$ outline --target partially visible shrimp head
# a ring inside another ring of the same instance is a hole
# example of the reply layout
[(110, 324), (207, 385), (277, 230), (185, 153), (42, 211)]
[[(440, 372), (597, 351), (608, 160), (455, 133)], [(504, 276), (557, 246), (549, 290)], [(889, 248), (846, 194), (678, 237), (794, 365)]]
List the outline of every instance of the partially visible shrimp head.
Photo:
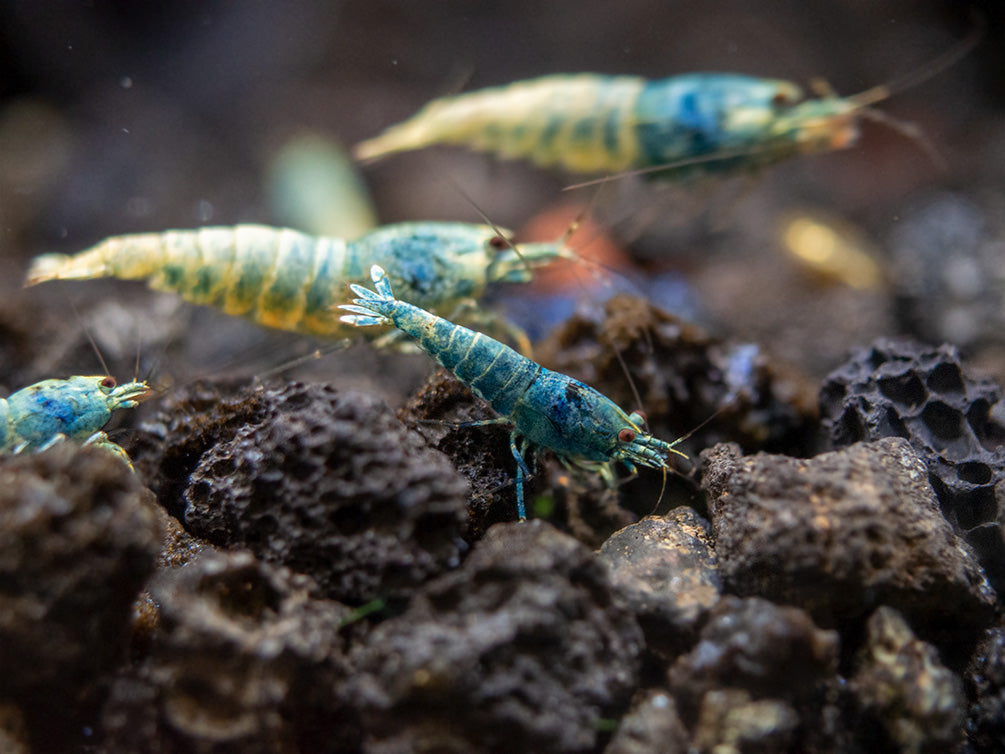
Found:
[(108, 439), (101, 429), (109, 420), (113, 411), (123, 408), (133, 408), (150, 394), (150, 389), (145, 382), (130, 382), (119, 386), (111, 376), (96, 375), (44, 380), (17, 391), (2, 402), (2, 412), (5, 422), (0, 422), (0, 452), (15, 454), (42, 450), (57, 442), (67, 439), (100, 446), (119, 456), (131, 467), (128, 457), (122, 448)]

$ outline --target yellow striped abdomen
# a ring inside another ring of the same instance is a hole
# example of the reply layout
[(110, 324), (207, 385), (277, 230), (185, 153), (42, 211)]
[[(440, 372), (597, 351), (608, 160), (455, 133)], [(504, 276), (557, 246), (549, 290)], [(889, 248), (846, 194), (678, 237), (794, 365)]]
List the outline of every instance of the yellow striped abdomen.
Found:
[(341, 239), (312, 237), (292, 230), (253, 225), (236, 226), (113, 237), (76, 255), (47, 254), (35, 260), (27, 278), (30, 285), (53, 279), (78, 279), (104, 277), (146, 280), (153, 289), (176, 293), (192, 303), (210, 305), (232, 315), (245, 317), (266, 326), (324, 336), (342, 335), (347, 331), (332, 313), (332, 307), (346, 298), (344, 276), (346, 245)]
[(360, 159), (374, 159), (388, 154), (440, 144), (464, 145), (477, 150), (495, 153), (504, 158), (525, 158), (541, 166), (558, 165), (575, 172), (625, 171), (637, 164), (639, 145), (633, 129), (636, 101), (646, 82), (638, 77), (612, 77), (590, 74), (551, 76), (434, 100), (410, 119), (389, 129), (382, 135), (356, 146), (355, 155)]

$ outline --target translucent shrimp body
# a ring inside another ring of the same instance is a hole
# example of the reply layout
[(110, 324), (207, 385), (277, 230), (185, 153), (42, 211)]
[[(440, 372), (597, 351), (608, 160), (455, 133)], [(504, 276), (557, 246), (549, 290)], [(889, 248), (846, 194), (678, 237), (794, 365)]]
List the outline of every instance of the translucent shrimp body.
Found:
[(497, 281), (524, 282), (531, 278), (531, 267), (573, 253), (560, 244), (539, 243), (511, 246), (492, 226), (442, 222), (417, 222), (383, 226), (352, 241), (307, 235), (294, 230), (255, 225), (244, 225), (112, 237), (76, 255), (47, 254), (36, 258), (28, 274), (27, 286), (50, 280), (110, 277), (147, 280), (153, 289), (177, 293), (192, 303), (208, 305), (266, 326), (324, 337), (343, 337), (353, 332), (332, 313), (333, 307), (348, 300), (346, 282), (365, 282), (370, 265), (380, 263), (395, 271), (393, 279), (403, 292), (424, 307), (447, 311), (462, 301), (479, 297), (488, 283)]
[(697, 164), (680, 164), (666, 175), (729, 171), (772, 163), (803, 152), (821, 151), (851, 146), (857, 136), (856, 115), (863, 107), (853, 99), (831, 96), (803, 101), (802, 90), (792, 82), (721, 73), (693, 73), (652, 81), (637, 77), (588, 74), (554, 75), (434, 100), (411, 118), (356, 146), (356, 158), (367, 160), (439, 144), (460, 145), (506, 158), (523, 158), (541, 166), (557, 166), (576, 173), (617, 172), (675, 165), (696, 158), (708, 158)]
[(0, 454), (14, 454), (39, 451), (65, 439), (99, 446), (119, 457), (131, 467), (127, 454), (120, 446), (110, 440), (101, 429), (109, 420), (113, 412), (122, 408), (132, 408), (149, 395), (150, 390), (145, 382), (131, 382), (117, 386), (113, 378), (105, 376), (76, 376), (66, 379), (49, 379), (31, 385), (12, 394), (6, 399), (0, 399)]
[(352, 313), (341, 318), (344, 322), (356, 326), (392, 324), (418, 342), (419, 346), (486, 400), (501, 417), (487, 422), (511, 425), (510, 446), (517, 465), (516, 485), (519, 519), (525, 520), (524, 481), (530, 472), (524, 457), (530, 445), (552, 450), (564, 463), (599, 472), (613, 484), (612, 462), (621, 461), (634, 473), (636, 464), (657, 468), (665, 467), (674, 445), (654, 437), (644, 430), (644, 417), (638, 413), (627, 414), (612, 401), (594, 389), (570, 377), (545, 368), (503, 344), (477, 332), (464, 328), (396, 298), (385, 272), (376, 264), (370, 272), (376, 291), (352, 284), (356, 302), (339, 307)]

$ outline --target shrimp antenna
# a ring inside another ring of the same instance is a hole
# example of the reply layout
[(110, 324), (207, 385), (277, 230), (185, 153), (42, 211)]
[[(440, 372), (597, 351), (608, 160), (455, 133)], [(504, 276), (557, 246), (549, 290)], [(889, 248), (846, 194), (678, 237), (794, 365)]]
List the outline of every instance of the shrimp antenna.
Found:
[(565, 186), (561, 191), (570, 191), (597, 186), (622, 180), (626, 178), (676, 170), (682, 168), (697, 165), (721, 162), (734, 158), (770, 154), (779, 150), (779, 146), (765, 145), (729, 150), (721, 150), (716, 152), (682, 159), (665, 163), (611, 174), (598, 178)]
[(954, 65), (971, 52), (982, 39), (986, 29), (985, 19), (982, 14), (974, 13), (974, 27), (965, 37), (943, 53), (913, 70), (895, 78), (886, 84), (878, 85), (847, 98), (851, 101), (864, 108), (882, 101), (892, 96), (917, 86), (936, 76)]
[(859, 113), (862, 117), (883, 125), (900, 134), (916, 145), (938, 169), (944, 170), (948, 167), (948, 163), (929, 138), (914, 124), (901, 121), (877, 109), (866, 107), (861, 109)]
[(631, 389), (637, 410), (643, 410), (643, 406), (640, 394), (635, 383), (630, 374), (623, 356), (619, 348), (612, 342), (611, 346)]
[(488, 216), (474, 200), (457, 182), (452, 176), (448, 175), (444, 177), (448, 183), (473, 210), (478, 214), (481, 219), (495, 231), (496, 235), (506, 243), (507, 247), (514, 251), (525, 267), (529, 275), (533, 276), (533, 270), (529, 262), (523, 255), (518, 248), (512, 241)]
[(104, 374), (108, 376), (112, 376), (107, 364), (92, 334), (81, 317), (80, 312), (73, 299), (68, 296), (67, 299), (75, 316), (97, 357), (101, 365), (104, 370)]
[(289, 360), (263, 372), (254, 374), (254, 381), (260, 383), (266, 378), (283, 372), (309, 362), (316, 361), (330, 354), (348, 347), (353, 341), (349, 338), (343, 338), (330, 345), (317, 348), (305, 355)]

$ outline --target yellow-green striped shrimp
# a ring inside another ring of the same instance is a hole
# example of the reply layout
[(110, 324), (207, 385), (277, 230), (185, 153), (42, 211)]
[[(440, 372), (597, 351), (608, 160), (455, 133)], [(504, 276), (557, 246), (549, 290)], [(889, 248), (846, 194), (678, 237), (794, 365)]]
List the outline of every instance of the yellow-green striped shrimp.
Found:
[(980, 28), (940, 57), (896, 83), (876, 87), (849, 97), (839, 97), (822, 82), (814, 87), (818, 97), (805, 98), (800, 86), (788, 81), (724, 73), (693, 73), (652, 80), (631, 76), (610, 76), (587, 73), (548, 76), (433, 100), (411, 118), (356, 146), (354, 155), (360, 160), (374, 160), (391, 154), (439, 145), (463, 146), (505, 158), (522, 158), (542, 167), (556, 166), (575, 173), (608, 173), (637, 172), (667, 178), (753, 169), (801, 154), (843, 149), (856, 143), (861, 117), (883, 121), (924, 143), (911, 127), (894, 122), (870, 106), (943, 70), (972, 49), (982, 33)]
[(369, 268), (377, 262), (391, 271), (389, 276), (405, 297), (424, 307), (449, 313), (451, 308), (480, 296), (488, 282), (529, 282), (532, 266), (575, 255), (561, 243), (512, 244), (494, 226), (443, 222), (420, 222), (385, 225), (352, 241), (307, 235), (294, 230), (252, 225), (207, 228), (113, 237), (75, 255), (49, 254), (37, 257), (29, 270), (26, 286), (51, 280), (97, 278), (146, 279), (153, 289), (177, 293), (190, 302), (212, 306), (226, 313), (241, 316), (265, 326), (335, 339), (352, 334), (352, 328), (340, 322), (333, 308), (349, 300), (348, 283), (367, 281)]

